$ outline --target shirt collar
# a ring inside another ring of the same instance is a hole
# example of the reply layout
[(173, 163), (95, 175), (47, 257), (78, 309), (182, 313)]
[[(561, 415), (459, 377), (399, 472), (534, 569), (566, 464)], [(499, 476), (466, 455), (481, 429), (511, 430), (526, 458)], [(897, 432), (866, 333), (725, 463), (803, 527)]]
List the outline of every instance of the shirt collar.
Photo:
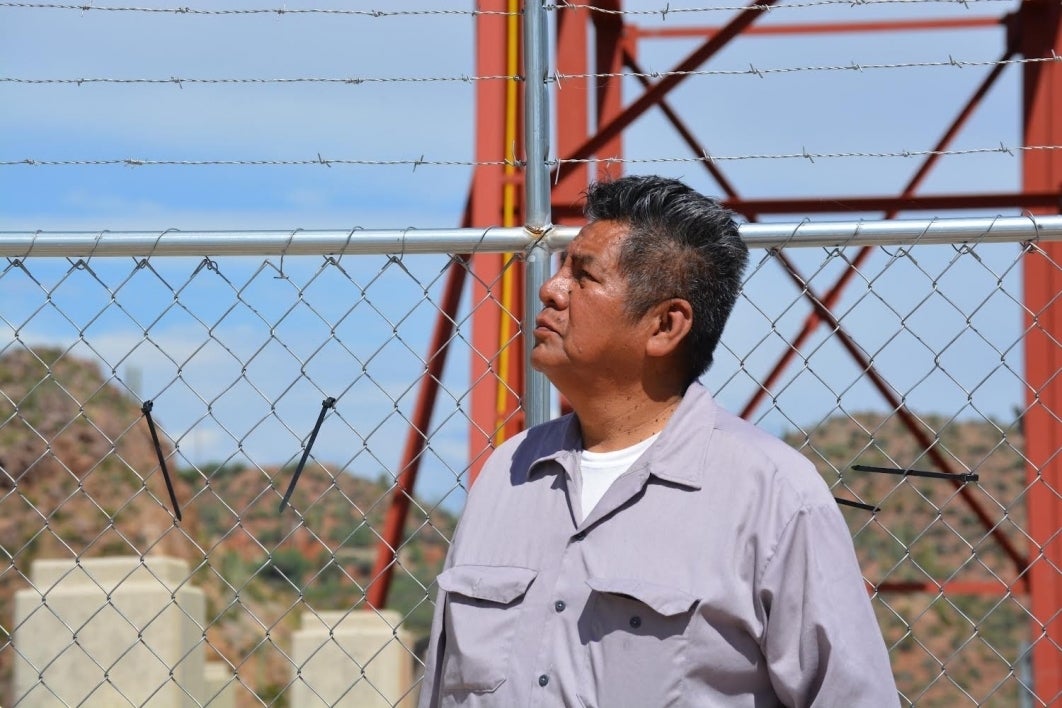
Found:
[[(534, 452), (531, 455), (532, 461), (528, 469), (528, 477), (556, 470), (554, 466), (545, 463), (556, 461), (569, 475), (573, 472), (576, 458), (582, 446), (578, 423), (573, 413), (562, 417), (539, 426), (542, 432), (537, 438)], [(529, 438), (534, 434), (529, 431)]]
[[(700, 489), (706, 468), (707, 452), (718, 414), (718, 408), (708, 390), (695, 381), (689, 387), (659, 437), (641, 457), (635, 468), (647, 467), (650, 474), (662, 480), (682, 485), (694, 489)], [(556, 470), (556, 466), (544, 464), (553, 460), (570, 475), (573, 471), (582, 446), (577, 419), (572, 413), (543, 425), (543, 434), (539, 436), (528, 472), (529, 476)]]
[(717, 422), (718, 408), (708, 390), (698, 382), (693, 382), (687, 389), (682, 400), (665, 426), (656, 442), (648, 449), (642, 459), (648, 467), (650, 474), (660, 479), (700, 490), (707, 467), (708, 448)]

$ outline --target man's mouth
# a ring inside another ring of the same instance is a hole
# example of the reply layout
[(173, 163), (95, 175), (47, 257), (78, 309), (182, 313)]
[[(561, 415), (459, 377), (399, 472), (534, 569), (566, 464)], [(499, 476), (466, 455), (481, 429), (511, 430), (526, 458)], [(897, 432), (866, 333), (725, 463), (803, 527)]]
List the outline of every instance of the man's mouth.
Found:
[(544, 316), (540, 315), (535, 320), (536, 325), (535, 330), (536, 333), (542, 332), (543, 334), (547, 332), (557, 333), (557, 331), (548, 321)]

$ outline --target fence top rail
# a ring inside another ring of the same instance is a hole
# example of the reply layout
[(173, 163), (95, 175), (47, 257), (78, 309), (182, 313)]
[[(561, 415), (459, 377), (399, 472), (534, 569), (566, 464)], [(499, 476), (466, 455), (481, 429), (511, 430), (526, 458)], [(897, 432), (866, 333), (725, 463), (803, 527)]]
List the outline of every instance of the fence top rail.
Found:
[[(239, 231), (43, 231), (32, 232), (0, 231), (0, 258), (44, 257), (290, 255), (502, 253), (522, 251), (543, 239), (550, 250), (562, 250), (578, 234), (578, 226), (554, 226), (543, 236), (518, 227), (427, 229)], [(1062, 241), (1062, 215), (891, 220), (823, 221), (742, 224), (739, 231), (750, 248), (867, 246)]]

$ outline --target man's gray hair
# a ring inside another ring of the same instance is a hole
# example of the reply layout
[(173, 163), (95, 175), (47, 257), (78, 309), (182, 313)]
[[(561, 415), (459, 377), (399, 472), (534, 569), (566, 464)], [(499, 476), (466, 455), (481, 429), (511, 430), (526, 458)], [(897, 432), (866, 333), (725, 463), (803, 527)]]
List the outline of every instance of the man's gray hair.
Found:
[(628, 224), (629, 232), (622, 245), (619, 265), (628, 282), (627, 312), (633, 318), (641, 317), (655, 304), (669, 298), (680, 298), (689, 302), (693, 311), (692, 329), (684, 345), (688, 379), (691, 383), (710, 367), (715, 349), (741, 289), (742, 277), (748, 261), (748, 248), (741, 239), (732, 213), (716, 201), (697, 192), (678, 180), (647, 175), (624, 177), (613, 181), (592, 183), (586, 194), (585, 216), (592, 221), (607, 220)]

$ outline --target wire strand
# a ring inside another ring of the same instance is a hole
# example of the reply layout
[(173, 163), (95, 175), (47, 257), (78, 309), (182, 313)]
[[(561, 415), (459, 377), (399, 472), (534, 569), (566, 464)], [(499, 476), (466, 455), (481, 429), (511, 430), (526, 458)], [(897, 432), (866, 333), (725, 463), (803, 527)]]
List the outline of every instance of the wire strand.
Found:
[(453, 15), (458, 16), (507, 15), (511, 13), (504, 11), (491, 11), (448, 9), (400, 10), (369, 10), (318, 8), (287, 8), (204, 9), (184, 6), (180, 7), (158, 8), (131, 6), (107, 6), (83, 4), (35, 3), (0, 2), (0, 9), (34, 9), (117, 12), (193, 15), (233, 16), (260, 15), (266, 14), (281, 15), (317, 14), (328, 15), (346, 15), (376, 18), (407, 16)]
[[(1062, 54), (1045, 57), (982, 60), (962, 60), (949, 56), (947, 60), (883, 64), (863, 64), (853, 61), (848, 64), (834, 65), (780, 67), (757, 67), (751, 64), (746, 69), (719, 69), (691, 71), (587, 73), (555, 73), (551, 80), (557, 83), (572, 79), (644, 78), (656, 80), (670, 76), (736, 76), (751, 75), (761, 77), (766, 75), (805, 72), (861, 71), (914, 68), (951, 68), (987, 67), (1062, 62)], [(463, 75), (434, 77), (302, 77), (280, 78), (200, 78), (190, 77), (144, 78), (89, 77), (73, 78), (46, 78), (0, 77), (0, 83), (31, 85), (139, 84), (171, 84), (179, 87), (185, 84), (297, 84), (310, 83), (333, 84), (459, 82), (498, 81), (517, 81), (523, 78), (515, 75), (496, 75), (474, 76)]]
[[(319, 156), (314, 159), (280, 160), (155, 160), (127, 158), (88, 160), (42, 160), (30, 158), (0, 161), (0, 167), (24, 166), (45, 167), (70, 166), (116, 166), (139, 167), (162, 166), (334, 166), (412, 166), (467, 167), (512, 165), (523, 167), (524, 161), (499, 160), (495, 161), (429, 160), (423, 159), (381, 160), (326, 158)], [(871, 152), (800, 152), (767, 154), (717, 155), (708, 154), (692, 157), (618, 158), (594, 158), (549, 160), (546, 164), (551, 167), (564, 164), (613, 164), (692, 163), (720, 161), (806, 159), (813, 162), (818, 159), (861, 158), (906, 158), (924, 156), (953, 156), (983, 154), (1007, 154), (1014, 156), (1016, 152), (1050, 151), (1062, 149), (1062, 145), (1035, 145), (1011, 147), (1001, 143), (996, 147), (987, 147), (952, 150), (907, 150)]]

